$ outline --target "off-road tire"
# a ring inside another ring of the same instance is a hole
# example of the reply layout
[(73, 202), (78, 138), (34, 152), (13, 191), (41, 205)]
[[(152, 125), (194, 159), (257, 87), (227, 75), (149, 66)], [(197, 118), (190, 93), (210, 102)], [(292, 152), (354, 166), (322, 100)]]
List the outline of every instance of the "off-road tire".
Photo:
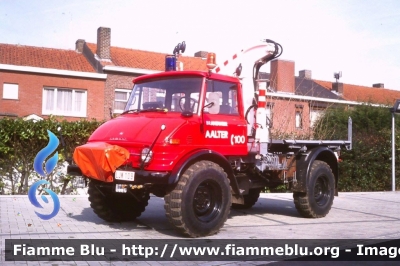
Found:
[(134, 220), (141, 215), (147, 205), (150, 198), (149, 193), (145, 192), (135, 192), (137, 197), (141, 200), (139, 201), (132, 195), (128, 193), (111, 193), (103, 194), (95, 187), (101, 183), (97, 181), (91, 180), (88, 186), (88, 190), (90, 205), (97, 216), (106, 221), (111, 222), (133, 221)]
[(243, 196), (244, 198), (244, 204), (237, 204), (233, 203), (232, 206), (233, 209), (248, 209), (252, 207), (257, 202), (260, 195), (260, 193), (262, 189), (260, 188), (256, 188), (254, 189), (250, 189), (248, 194)]
[(211, 235), (217, 233), (224, 224), (229, 214), (231, 205), (231, 191), (227, 175), (221, 167), (210, 161), (199, 161), (190, 166), (181, 176), (174, 189), (165, 196), (165, 205), (166, 215), (171, 223), (177, 230), (186, 235), (192, 237), (198, 237)]
[(297, 210), (303, 217), (308, 218), (318, 218), (325, 217), (329, 212), (333, 203), (334, 195), (335, 183), (335, 179), (331, 169), (328, 164), (322, 161), (316, 160), (312, 164), (307, 185), (307, 193), (297, 192), (293, 193), (294, 203)]

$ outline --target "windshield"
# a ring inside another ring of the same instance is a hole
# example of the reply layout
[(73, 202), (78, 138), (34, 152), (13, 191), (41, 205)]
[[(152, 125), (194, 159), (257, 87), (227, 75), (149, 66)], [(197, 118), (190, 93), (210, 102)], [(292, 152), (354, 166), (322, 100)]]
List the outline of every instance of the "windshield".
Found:
[(197, 112), (202, 82), (203, 77), (181, 77), (177, 78), (168, 78), (145, 81), (134, 85), (132, 92), (125, 108), (125, 112), (128, 112), (132, 110), (139, 111), (150, 110), (159, 110), (177, 112), (189, 111), (195, 113)]

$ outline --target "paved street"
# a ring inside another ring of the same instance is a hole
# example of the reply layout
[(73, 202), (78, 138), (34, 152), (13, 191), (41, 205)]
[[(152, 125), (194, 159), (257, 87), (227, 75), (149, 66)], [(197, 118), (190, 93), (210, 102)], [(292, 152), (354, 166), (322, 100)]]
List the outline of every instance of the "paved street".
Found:
[[(208, 237), (208, 239), (396, 239), (400, 238), (400, 192), (375, 192), (371, 193), (340, 193), (339, 197), (335, 197), (334, 203), (331, 211), (325, 218), (317, 219), (308, 219), (300, 217), (294, 206), (291, 193), (275, 194), (263, 194), (256, 204), (252, 209), (243, 211), (232, 210), (230, 216), (222, 229), (218, 234)], [(116, 223), (104, 222), (93, 213), (86, 196), (60, 196), (61, 209), (57, 216), (49, 220), (42, 220), (36, 216), (35, 209), (28, 200), (28, 196), (0, 196), (0, 219), (1, 265), (128, 265), (126, 262), (66, 262), (62, 263), (50, 262), (4, 262), (4, 251), (5, 239), (175, 239), (182, 238), (169, 223), (165, 215), (163, 205), (164, 201), (160, 198), (152, 197), (146, 210), (136, 222)], [(193, 262), (133, 262), (128, 264), (131, 265), (239, 265), (260, 265), (262, 262)], [(263, 262), (272, 264), (282, 265), (287, 262)], [(289, 262), (294, 265), (302, 265), (301, 262)]]

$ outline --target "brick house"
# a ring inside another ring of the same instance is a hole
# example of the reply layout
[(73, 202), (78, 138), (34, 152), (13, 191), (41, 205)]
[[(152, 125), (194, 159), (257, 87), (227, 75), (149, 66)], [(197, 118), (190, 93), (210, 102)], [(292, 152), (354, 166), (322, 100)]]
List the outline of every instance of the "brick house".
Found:
[(295, 62), (287, 60), (277, 59), (270, 62), (270, 73), (260, 73), (261, 79), (270, 79), (270, 86), (267, 95), (267, 103), (269, 118), (272, 122), (272, 132), (277, 136), (281, 136), (284, 134), (289, 134), (294, 138), (300, 136), (310, 134), (313, 124), (322, 112), (329, 106), (335, 102), (345, 103), (344, 99), (338, 95), (326, 89), (311, 79), (311, 71), (307, 70), (303, 70), (299, 72), (299, 76), (295, 76)]
[(270, 79), (270, 88), (267, 94), (267, 105), (269, 109), (270, 118), (273, 122), (272, 131), (276, 135), (289, 134), (295, 137), (311, 133), (312, 127), (317, 118), (328, 108), (343, 105), (349, 107), (361, 104), (369, 104), (389, 106), (392, 107), (396, 99), (400, 99), (400, 91), (385, 89), (384, 84), (380, 83), (375, 84), (371, 87), (324, 81), (312, 79), (312, 74), (311, 70), (300, 70), (298, 76), (295, 76), (295, 63), (292, 61), (277, 59), (271, 62), (270, 73), (260, 73), (261, 79)]
[(39, 47), (5, 44), (0, 44), (0, 117), (25, 117), (31, 115), (46, 117), (53, 115), (62, 117), (68, 120), (75, 120), (87, 118), (103, 119), (104, 90), (106, 75), (97, 73), (82, 54), (75, 51)]

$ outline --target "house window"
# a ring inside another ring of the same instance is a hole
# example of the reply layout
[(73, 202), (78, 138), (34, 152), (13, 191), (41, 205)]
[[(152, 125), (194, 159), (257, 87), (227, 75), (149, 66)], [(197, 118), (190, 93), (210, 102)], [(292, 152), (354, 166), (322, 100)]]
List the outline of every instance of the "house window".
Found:
[(327, 103), (321, 102), (310, 102), (309, 106), (310, 114), (310, 128), (316, 127), (315, 126), (317, 122), (323, 115), (326, 109), (330, 107), (332, 105)]
[(266, 107), (266, 114), (268, 126), (270, 128), (274, 127), (273, 126), (273, 109), (274, 103), (270, 102), (267, 102)]
[(42, 109), (43, 115), (52, 115), (67, 116), (86, 117), (87, 96), (87, 92), (84, 90), (80, 90), (64, 88), (53, 88), (45, 87), (43, 91), (43, 100)]
[(124, 110), (130, 95), (131, 90), (123, 89), (117, 89), (115, 90), (114, 105), (114, 113), (122, 113)]
[(315, 124), (322, 115), (323, 115), (324, 111), (323, 109), (311, 109), (310, 112), (310, 126), (311, 128), (314, 127)]
[(18, 100), (18, 84), (14, 84), (4, 83), (3, 86), (3, 99), (11, 99)]
[(296, 105), (295, 112), (295, 125), (297, 129), (301, 129), (303, 126), (303, 106), (301, 105)]

